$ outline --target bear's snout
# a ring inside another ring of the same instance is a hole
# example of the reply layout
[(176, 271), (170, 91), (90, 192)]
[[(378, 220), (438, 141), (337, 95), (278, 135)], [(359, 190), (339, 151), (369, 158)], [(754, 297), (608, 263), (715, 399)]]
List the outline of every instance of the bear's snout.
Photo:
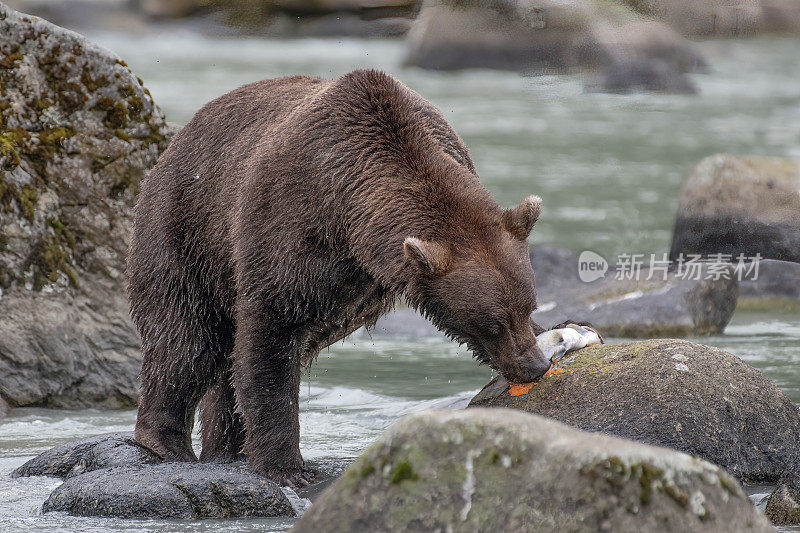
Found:
[(534, 346), (518, 356), (510, 365), (503, 365), (505, 368), (499, 370), (509, 382), (520, 383), (526, 383), (534, 381), (544, 375), (550, 367), (551, 363), (545, 356), (538, 346)]

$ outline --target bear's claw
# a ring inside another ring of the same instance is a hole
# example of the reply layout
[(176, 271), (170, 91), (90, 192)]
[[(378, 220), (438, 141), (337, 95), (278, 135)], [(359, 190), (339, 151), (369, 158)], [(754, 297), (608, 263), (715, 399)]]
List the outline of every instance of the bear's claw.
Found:
[(312, 484), (316, 476), (316, 472), (310, 468), (302, 467), (301, 469), (281, 470), (269, 470), (263, 475), (281, 486), (287, 486), (293, 489), (302, 488)]

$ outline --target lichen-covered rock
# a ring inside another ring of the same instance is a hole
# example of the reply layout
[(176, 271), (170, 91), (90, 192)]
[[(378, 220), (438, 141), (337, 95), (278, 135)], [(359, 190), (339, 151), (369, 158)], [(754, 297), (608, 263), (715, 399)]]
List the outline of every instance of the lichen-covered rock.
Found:
[(138, 397), (136, 378), (140, 362), (138, 335), (129, 318), (123, 283), (124, 260), (138, 183), (166, 146), (169, 131), (162, 114), (141, 82), (116, 55), (87, 41), (84, 37), (0, 5), (0, 376), (0, 394), (12, 407), (25, 405), (118, 407), (135, 405)]
[(612, 64), (623, 64), (634, 61), (661, 60), (680, 73), (704, 68), (705, 62), (688, 41), (662, 23), (639, 16), (620, 4), (606, 1), (498, 0), (437, 0), (423, 3), (423, 7), (408, 36), (406, 64), (437, 70), (452, 70), (468, 68), (489, 68), (551, 73), (596, 68)]
[(749, 258), (759, 254), (763, 258), (800, 262), (800, 161), (756, 156), (736, 156), (719, 154), (704, 159), (693, 169), (683, 184), (675, 225), (670, 255), (674, 260), (681, 254), (729, 254), (736, 258), (740, 253)]
[(160, 463), (161, 459), (155, 454), (135, 441), (133, 433), (122, 433), (106, 434), (77, 440), (51, 448), (23, 464), (11, 473), (11, 477), (48, 476), (67, 478), (100, 469), (121, 466), (137, 466)]
[(511, 410), (472, 409), (458, 412), (430, 412), (411, 415), (396, 423), (372, 446), (311, 506), (292, 531), (299, 533), (318, 531), (336, 532), (369, 531), (395, 532), (425, 531), (772, 531), (768, 522), (752, 504), (738, 483), (722, 469), (702, 460), (678, 452), (569, 428), (555, 421)]
[(782, 475), (794, 468), (797, 443), (800, 438), (800, 411), (768, 378), (733, 355), (717, 348), (679, 340), (666, 339), (601, 345), (578, 350), (563, 361), (562, 372), (540, 380), (524, 395), (510, 396), (508, 383), (501, 378), (494, 379), (470, 402), (471, 407), (509, 407), (549, 417), (577, 428), (628, 438), (652, 445), (664, 446), (697, 456), (720, 466), (744, 482), (777, 482)]
[(43, 506), (43, 512), (62, 511), (75, 515), (132, 518), (155, 518), (182, 519), (295, 516), (296, 512), (287, 497), (274, 482), (248, 471), (244, 463), (226, 464), (192, 463), (163, 463), (154, 465), (126, 466), (99, 469), (69, 478), (53, 491)]

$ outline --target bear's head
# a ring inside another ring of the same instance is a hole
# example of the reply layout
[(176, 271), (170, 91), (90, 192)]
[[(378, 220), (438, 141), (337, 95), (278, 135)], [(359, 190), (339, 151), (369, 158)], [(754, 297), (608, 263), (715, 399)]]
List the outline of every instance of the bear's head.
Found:
[(529, 382), (542, 376), (551, 365), (538, 346), (530, 314), (536, 307), (534, 276), (530, 261), (527, 238), (541, 211), (541, 198), (530, 195), (520, 206), (504, 211), (491, 223), (475, 227), (436, 242), (407, 237), (403, 245), (405, 260), (412, 272), (407, 291), (410, 301), (440, 329), (453, 338), (469, 347), (480, 362), (487, 364), (512, 382)]

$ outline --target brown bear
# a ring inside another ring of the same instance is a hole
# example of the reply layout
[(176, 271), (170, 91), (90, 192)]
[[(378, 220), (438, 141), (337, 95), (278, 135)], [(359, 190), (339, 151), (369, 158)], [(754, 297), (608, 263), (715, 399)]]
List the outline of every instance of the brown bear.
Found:
[(323, 348), (374, 321), (402, 297), (451, 337), (469, 346), (477, 358), (512, 381), (527, 382), (540, 377), (551, 365), (536, 344), (536, 335), (544, 331), (529, 318), (536, 305), (533, 274), (526, 240), (540, 212), (540, 198), (531, 195), (520, 206), (503, 211), (481, 184), (465, 145), (434, 106), (392, 77), (379, 71), (356, 71), (334, 80), (299, 76), (260, 81), (235, 90), (205, 105), (175, 137), (141, 187), (127, 265), (132, 315), (141, 333), (143, 357), (141, 395), (135, 432), (138, 441), (168, 460), (195, 461), (190, 438), (196, 406), (201, 405), (202, 461), (231, 461), (244, 454), (253, 470), (280, 483), (295, 486), (309, 483), (314, 473), (305, 468), (299, 449), (298, 395), (302, 368)]

